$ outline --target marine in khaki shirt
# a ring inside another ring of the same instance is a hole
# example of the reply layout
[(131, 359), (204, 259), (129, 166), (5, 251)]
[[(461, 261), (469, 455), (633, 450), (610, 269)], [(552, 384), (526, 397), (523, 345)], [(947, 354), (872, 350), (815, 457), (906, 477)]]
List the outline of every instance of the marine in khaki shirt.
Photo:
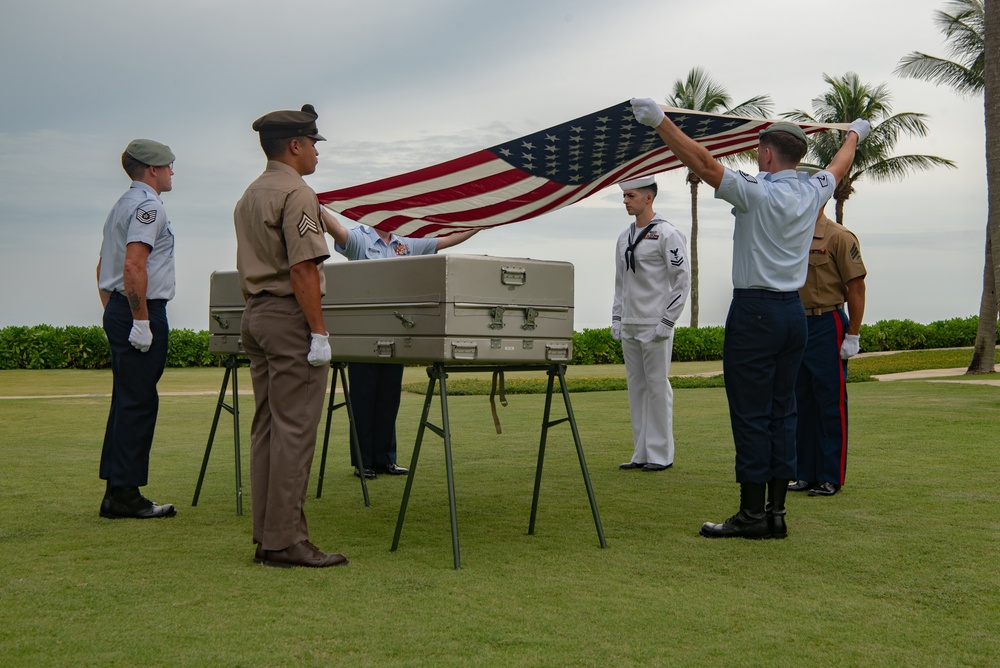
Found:
[[(799, 294), (808, 315), (819, 315), (819, 310), (830, 310), (842, 306), (848, 299), (848, 283), (854, 279), (866, 277), (867, 272), (861, 254), (857, 238), (851, 231), (828, 218), (821, 212), (817, 220), (809, 253), (809, 266), (805, 285), (799, 289)], [(861, 313), (855, 314), (849, 305), (851, 320), (851, 332), (857, 334), (860, 327)]]
[[(320, 207), (315, 193), (291, 166), (275, 160), (269, 160), (263, 173), (248, 188), (236, 208), (234, 216), (237, 239), (237, 265), (244, 294), (248, 296), (266, 292), (276, 296), (288, 296), (294, 294), (289, 274), (291, 266), (307, 260), (313, 260), (320, 264), (330, 256), (325, 237), (326, 228), (320, 215)], [(325, 273), (319, 271), (321, 293), (325, 295)]]
[(254, 562), (270, 566), (324, 568), (348, 563), (344, 554), (324, 552), (311, 543), (303, 507), (329, 369), (330, 349), (321, 300), (326, 288), (322, 263), (330, 256), (317, 197), (301, 177), (314, 173), (318, 162), (317, 142), (325, 139), (317, 132), (315, 109), (307, 104), (300, 111), (288, 110), (271, 112), (252, 123), (268, 162), (262, 175), (249, 186), (233, 212), (237, 239), (237, 267), (247, 303), (241, 323), (241, 342), (249, 359), (255, 403), (250, 452)]
[(848, 400), (846, 386), (848, 358), (857, 353), (860, 346), (860, 331), (865, 305), (865, 278), (867, 273), (856, 236), (844, 227), (829, 219), (821, 211), (817, 218), (809, 255), (806, 284), (799, 291), (805, 310), (808, 329), (808, 337), (795, 386), (798, 417), (796, 436), (796, 480), (789, 485), (789, 491), (808, 492), (810, 496), (833, 496), (839, 492), (845, 481), (848, 447)]

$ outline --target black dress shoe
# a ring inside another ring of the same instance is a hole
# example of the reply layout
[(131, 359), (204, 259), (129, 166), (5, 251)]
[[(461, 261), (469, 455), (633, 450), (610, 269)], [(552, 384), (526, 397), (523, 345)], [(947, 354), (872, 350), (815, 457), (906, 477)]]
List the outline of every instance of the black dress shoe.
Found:
[(620, 469), (624, 470), (641, 469), (647, 465), (646, 463), (631, 462), (627, 462), (620, 465)]
[[(364, 475), (366, 479), (376, 479), (377, 475), (374, 469), (366, 467), (364, 470)], [(354, 476), (361, 478), (361, 472), (359, 468), (355, 466), (354, 471)]]
[(813, 489), (817, 484), (803, 480), (798, 480), (793, 482), (788, 485), (788, 490), (797, 492), (800, 491), (807, 491)]
[(377, 470), (381, 473), (389, 475), (407, 475), (409, 472), (409, 470), (405, 468), (397, 466), (395, 463), (391, 463)]
[(285, 549), (276, 551), (264, 550), (264, 565), (273, 567), (286, 568), (298, 566), (303, 567), (322, 568), (345, 565), (349, 562), (343, 554), (323, 552), (307, 540)]
[(102, 503), (99, 515), (104, 518), (115, 519), (133, 518), (138, 519), (147, 519), (172, 517), (176, 515), (176, 510), (172, 504), (158, 505), (150, 501), (140, 494), (137, 487), (111, 488), (110, 493)]
[(809, 496), (834, 496), (839, 490), (841, 486), (828, 482), (823, 482), (812, 488), (809, 492)]
[(654, 472), (666, 470), (673, 467), (673, 463), (664, 465), (651, 463), (646, 463), (642, 468), (643, 471), (648, 472)]
[(254, 556), (253, 563), (261, 564), (266, 561), (266, 552), (263, 548), (261, 544), (256, 544)]
[(718, 524), (706, 522), (699, 531), (702, 536), (712, 538), (724, 538), (739, 537), (753, 539), (771, 538), (772, 530), (764, 513), (756, 514), (741, 509), (737, 514), (727, 519), (724, 523)]

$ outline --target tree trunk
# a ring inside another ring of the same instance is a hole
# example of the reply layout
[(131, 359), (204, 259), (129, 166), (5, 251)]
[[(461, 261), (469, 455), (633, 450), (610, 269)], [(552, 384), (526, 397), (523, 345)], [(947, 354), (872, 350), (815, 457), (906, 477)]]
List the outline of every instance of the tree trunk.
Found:
[(698, 254), (698, 186), (702, 179), (689, 170), (687, 180), (690, 185), (692, 222), (689, 259), (691, 264), (691, 285), (690, 290), (691, 318), (690, 327), (699, 328), (699, 296), (698, 279), (699, 275)]
[(981, 301), (980, 318), (974, 355), (968, 373), (982, 372), (973, 369), (973, 364), (978, 368), (992, 371), (995, 358), (998, 312), (997, 297), (1000, 293), (1000, 252), (992, 252), (991, 239), (1000, 239), (1000, 12), (995, 1), (984, 3), (984, 93), (987, 187), (988, 195), (987, 248), (984, 271), (984, 287)]
[(995, 273), (991, 245), (991, 232), (987, 228), (985, 255), (985, 263), (983, 275), (983, 286), (977, 332), (973, 355), (966, 373), (971, 374), (977, 374), (990, 373), (994, 371), (998, 308), (995, 286)]

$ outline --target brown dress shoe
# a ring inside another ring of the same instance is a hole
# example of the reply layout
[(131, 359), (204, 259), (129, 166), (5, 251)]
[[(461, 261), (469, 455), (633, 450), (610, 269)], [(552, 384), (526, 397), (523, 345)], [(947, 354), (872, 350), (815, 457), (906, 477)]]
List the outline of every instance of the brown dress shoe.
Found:
[(298, 566), (316, 568), (323, 568), (344, 565), (349, 562), (343, 554), (335, 553), (324, 553), (308, 541), (303, 541), (290, 547), (278, 551), (264, 550), (264, 564), (268, 566), (286, 568)]

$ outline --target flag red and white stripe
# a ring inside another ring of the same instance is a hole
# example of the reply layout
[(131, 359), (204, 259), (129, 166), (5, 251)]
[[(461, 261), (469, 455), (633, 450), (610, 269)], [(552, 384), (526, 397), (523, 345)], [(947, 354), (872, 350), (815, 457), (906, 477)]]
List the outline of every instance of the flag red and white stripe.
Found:
[[(683, 166), (652, 129), (635, 122), (629, 101), (505, 143), (429, 167), (353, 187), (319, 193), (320, 202), (348, 218), (396, 234), (413, 237), (433, 237), (470, 229), (492, 227), (523, 221), (565, 207), (607, 187), (626, 180), (675, 169)], [(777, 121), (712, 114), (662, 107), (671, 120), (718, 158), (756, 148), (760, 131)], [(808, 134), (830, 129), (844, 130), (847, 126), (797, 123)]]

